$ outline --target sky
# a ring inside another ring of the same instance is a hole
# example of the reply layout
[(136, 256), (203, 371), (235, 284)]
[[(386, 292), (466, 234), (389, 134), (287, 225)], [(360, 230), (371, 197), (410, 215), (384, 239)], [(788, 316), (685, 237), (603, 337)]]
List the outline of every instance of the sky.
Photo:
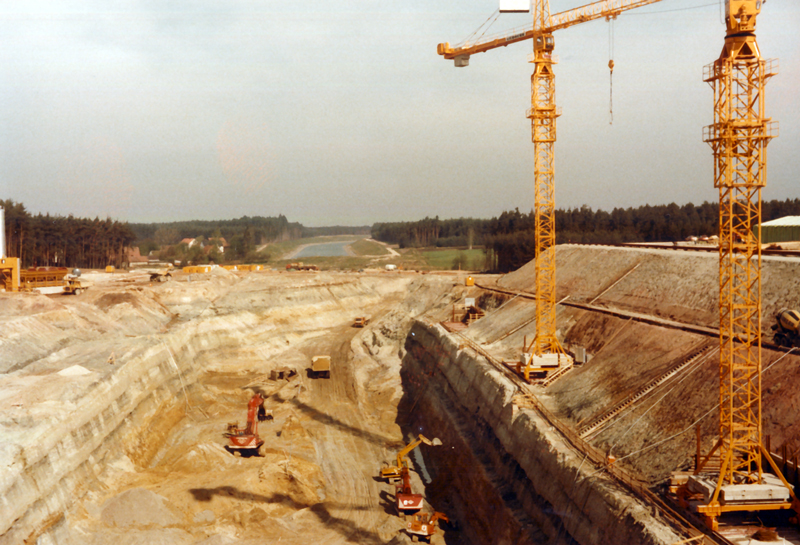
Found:
[[(30, 212), (148, 222), (283, 215), (306, 226), (359, 225), (436, 216), (490, 218), (508, 210), (529, 211), (533, 205), (533, 146), (526, 111), (530, 106), (530, 41), (472, 56), (468, 67), (458, 68), (435, 53), (438, 42), (458, 43), (485, 22), (497, 8), (496, 0), (258, 0), (128, 0), (4, 0), (0, 12), (0, 198), (23, 203)], [(556, 207), (604, 209), (717, 200), (710, 147), (702, 141), (702, 128), (713, 121), (712, 89), (703, 79), (703, 67), (719, 57), (725, 34), (720, 0), (667, 0), (623, 13), (612, 25), (602, 19), (556, 31), (556, 102), (560, 108), (555, 149)], [(800, 167), (800, 1), (767, 0), (758, 19), (757, 36), (763, 58), (778, 58), (779, 73), (766, 84), (766, 112), (780, 124), (779, 136), (768, 147), (768, 179), (763, 199), (797, 198)], [(530, 14), (502, 14), (487, 34), (530, 23)], [(585, 0), (550, 0), (551, 14), (580, 6)], [(612, 48), (615, 65), (612, 89), (607, 65)], [(613, 123), (608, 109), (613, 88)]]

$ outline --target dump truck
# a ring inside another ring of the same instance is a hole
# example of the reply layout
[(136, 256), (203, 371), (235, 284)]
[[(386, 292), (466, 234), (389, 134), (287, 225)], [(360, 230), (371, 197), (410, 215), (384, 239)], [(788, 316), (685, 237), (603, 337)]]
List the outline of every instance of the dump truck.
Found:
[(430, 543), (431, 536), (436, 532), (437, 525), (436, 524), (439, 519), (449, 523), (449, 519), (444, 513), (436, 512), (431, 515), (427, 513), (422, 513), (414, 514), (412, 520), (406, 524), (407, 531), (411, 536), (412, 541), (415, 542), (421, 539), (422, 540)]
[(800, 346), (800, 314), (797, 310), (784, 308), (779, 310), (775, 317), (776, 323), (772, 326), (772, 330), (775, 331), (774, 340), (776, 344), (787, 346)]
[(71, 276), (69, 275), (64, 278), (64, 285), (63, 290), (65, 294), (69, 294), (80, 295), (84, 291), (91, 287), (92, 283), (85, 280), (81, 280), (78, 276)]
[(367, 317), (358, 317), (354, 319), (353, 327), (360, 328), (362, 328), (366, 326), (369, 322), (369, 318)]
[(245, 428), (240, 428), (237, 422), (231, 422), (227, 424), (227, 428), (223, 436), (229, 439), (229, 443), (226, 448), (236, 456), (241, 456), (244, 452), (261, 456), (261, 448), (265, 441), (258, 435), (258, 422), (261, 422), (273, 419), (271, 411), (267, 411), (264, 406), (264, 399), (257, 392), (248, 403), (247, 421)]
[(443, 444), (437, 437), (431, 440), (420, 434), (417, 439), (411, 442), (397, 453), (396, 466), (390, 466), (387, 464), (380, 469), (380, 476), (385, 479), (390, 483), (398, 482), (402, 477), (402, 472), (404, 468), (408, 469), (408, 462), (406, 455), (419, 445), (424, 443), (430, 446), (439, 446)]
[(330, 378), (331, 360), (330, 356), (324, 355), (319, 355), (312, 358), (312, 365), (309, 371), (309, 377), (314, 378), (322, 377), (323, 378)]

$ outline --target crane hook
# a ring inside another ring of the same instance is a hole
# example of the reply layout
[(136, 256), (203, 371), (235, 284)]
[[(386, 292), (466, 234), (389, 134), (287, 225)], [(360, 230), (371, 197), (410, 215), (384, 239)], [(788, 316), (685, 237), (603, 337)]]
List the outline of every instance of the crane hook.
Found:
[(609, 25), (609, 60), (608, 65), (610, 72), (610, 81), (609, 104), (609, 124), (613, 124), (613, 79), (614, 59), (613, 61), (614, 53), (614, 21), (615, 17), (607, 18)]
[(613, 77), (614, 61), (609, 59), (608, 65), (610, 72), (610, 86), (609, 107), (610, 119), (609, 124), (613, 124)]

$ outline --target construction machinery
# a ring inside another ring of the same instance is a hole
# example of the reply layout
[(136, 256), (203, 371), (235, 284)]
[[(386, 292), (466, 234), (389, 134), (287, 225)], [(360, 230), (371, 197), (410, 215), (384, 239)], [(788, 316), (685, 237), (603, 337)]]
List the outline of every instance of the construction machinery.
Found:
[(150, 274), (150, 282), (166, 282), (172, 280), (172, 273), (169, 271), (155, 271)]
[(431, 446), (442, 446), (441, 440), (437, 438), (431, 440), (420, 434), (418, 438), (409, 443), (397, 453), (396, 460), (396, 466), (390, 466), (387, 464), (380, 469), (380, 476), (385, 479), (390, 483), (394, 483), (402, 479), (402, 470), (408, 468), (408, 460), (406, 457), (411, 451), (421, 444), (425, 444)]
[(84, 291), (90, 288), (94, 284), (92, 283), (81, 279), (79, 272), (78, 274), (66, 275), (63, 281), (63, 292), (66, 294), (80, 295)]
[(5, 214), (4, 209), (0, 206), (0, 289), (9, 292), (15, 292), (19, 291), (21, 278), (20, 263), (20, 259), (15, 257), (9, 257), (6, 255), (5, 232)]
[(312, 365), (308, 372), (310, 378), (316, 378), (320, 377), (325, 378), (330, 378), (331, 362), (330, 356), (326, 355), (319, 355), (312, 358)]
[(407, 516), (412, 515), (422, 510), (424, 498), (422, 495), (413, 493), (410, 483), (410, 475), (408, 467), (403, 467), (400, 472), (400, 483), (395, 486), (395, 496), (396, 506), (399, 516), (405, 520)]
[[(533, 22), (531, 26), (502, 35), (483, 38), (451, 47), (449, 43), (439, 43), (437, 53), (447, 59), (453, 59), (456, 67), (467, 67), (471, 55), (529, 39), (533, 39), (533, 54), (528, 60), (535, 65), (531, 81), (531, 107), (526, 114), (531, 121), (535, 160), (534, 171), (535, 250), (536, 320), (536, 334), (531, 343), (522, 347), (522, 355), (516, 371), (530, 381), (530, 374), (536, 372), (550, 372), (553, 359), (557, 366), (572, 365), (571, 358), (561, 345), (556, 335), (555, 187), (554, 148), (556, 137), (556, 119), (561, 113), (555, 103), (555, 78), (553, 67), (558, 61), (554, 54), (554, 31), (601, 18), (613, 20), (622, 12), (661, 1), (659, 0), (603, 0), (550, 16), (549, 0), (533, 0)], [(556, 358), (541, 358), (549, 354), (557, 354)], [(613, 72), (613, 59), (608, 66)]]
[(297, 375), (297, 371), (294, 369), (287, 366), (285, 366), (278, 368), (270, 370), (270, 380), (274, 381), (281, 380), (289, 380), (293, 377)]
[(318, 271), (319, 269), (318, 265), (309, 264), (305, 264), (301, 262), (295, 263), (290, 263), (286, 265), (286, 270), (307, 271)]
[(358, 317), (354, 319), (353, 327), (360, 328), (362, 328), (366, 326), (369, 322), (369, 318), (367, 317)]
[[(711, 85), (714, 95), (714, 123), (704, 130), (704, 139), (712, 147), (714, 158), (714, 184), (719, 190), (720, 213), (719, 256), (719, 281), (720, 403), (719, 440), (699, 462), (693, 474), (676, 490), (681, 503), (701, 514), (710, 528), (716, 531), (721, 513), (734, 511), (793, 510), (800, 514), (800, 502), (762, 442), (761, 398), (761, 190), (766, 184), (766, 146), (777, 133), (776, 123), (765, 116), (764, 88), (767, 80), (776, 73), (777, 62), (761, 58), (755, 35), (756, 19), (761, 10), (763, 0), (725, 0), (726, 37), (720, 57), (704, 69), (704, 80)], [(717, 453), (720, 470), (705, 470), (707, 463)], [(764, 472), (765, 461), (775, 474)]]
[(415, 542), (422, 540), (430, 543), (431, 536), (436, 533), (437, 525), (437, 521), (442, 520), (449, 523), (449, 519), (444, 513), (436, 512), (431, 515), (427, 513), (420, 513), (414, 514), (411, 521), (407, 522), (406, 527), (407, 531), (411, 536), (412, 541)]
[(264, 442), (260, 437), (258, 433), (258, 422), (272, 419), (271, 413), (267, 411), (264, 406), (264, 398), (257, 392), (248, 403), (247, 422), (244, 428), (238, 427), (238, 422), (234, 422), (228, 423), (226, 432), (222, 435), (230, 440), (227, 449), (237, 456), (240, 456), (245, 453), (261, 455), (261, 448)]
[(14, 292), (19, 291), (21, 278), (20, 263), (19, 258), (0, 257), (0, 289), (1, 289), (7, 292)]
[(772, 330), (775, 331), (774, 338), (775, 343), (786, 346), (796, 346), (800, 345), (800, 313), (796, 310), (783, 308), (775, 316), (776, 323), (772, 326)]

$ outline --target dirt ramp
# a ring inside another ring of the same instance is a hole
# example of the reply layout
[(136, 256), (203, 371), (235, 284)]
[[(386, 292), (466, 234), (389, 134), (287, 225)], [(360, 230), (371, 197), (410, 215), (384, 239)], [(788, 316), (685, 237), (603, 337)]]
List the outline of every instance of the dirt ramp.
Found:
[(120, 528), (158, 526), (169, 526), (180, 522), (180, 517), (174, 513), (166, 498), (144, 488), (133, 488), (111, 498), (104, 503), (101, 514), (101, 519), (104, 524)]

